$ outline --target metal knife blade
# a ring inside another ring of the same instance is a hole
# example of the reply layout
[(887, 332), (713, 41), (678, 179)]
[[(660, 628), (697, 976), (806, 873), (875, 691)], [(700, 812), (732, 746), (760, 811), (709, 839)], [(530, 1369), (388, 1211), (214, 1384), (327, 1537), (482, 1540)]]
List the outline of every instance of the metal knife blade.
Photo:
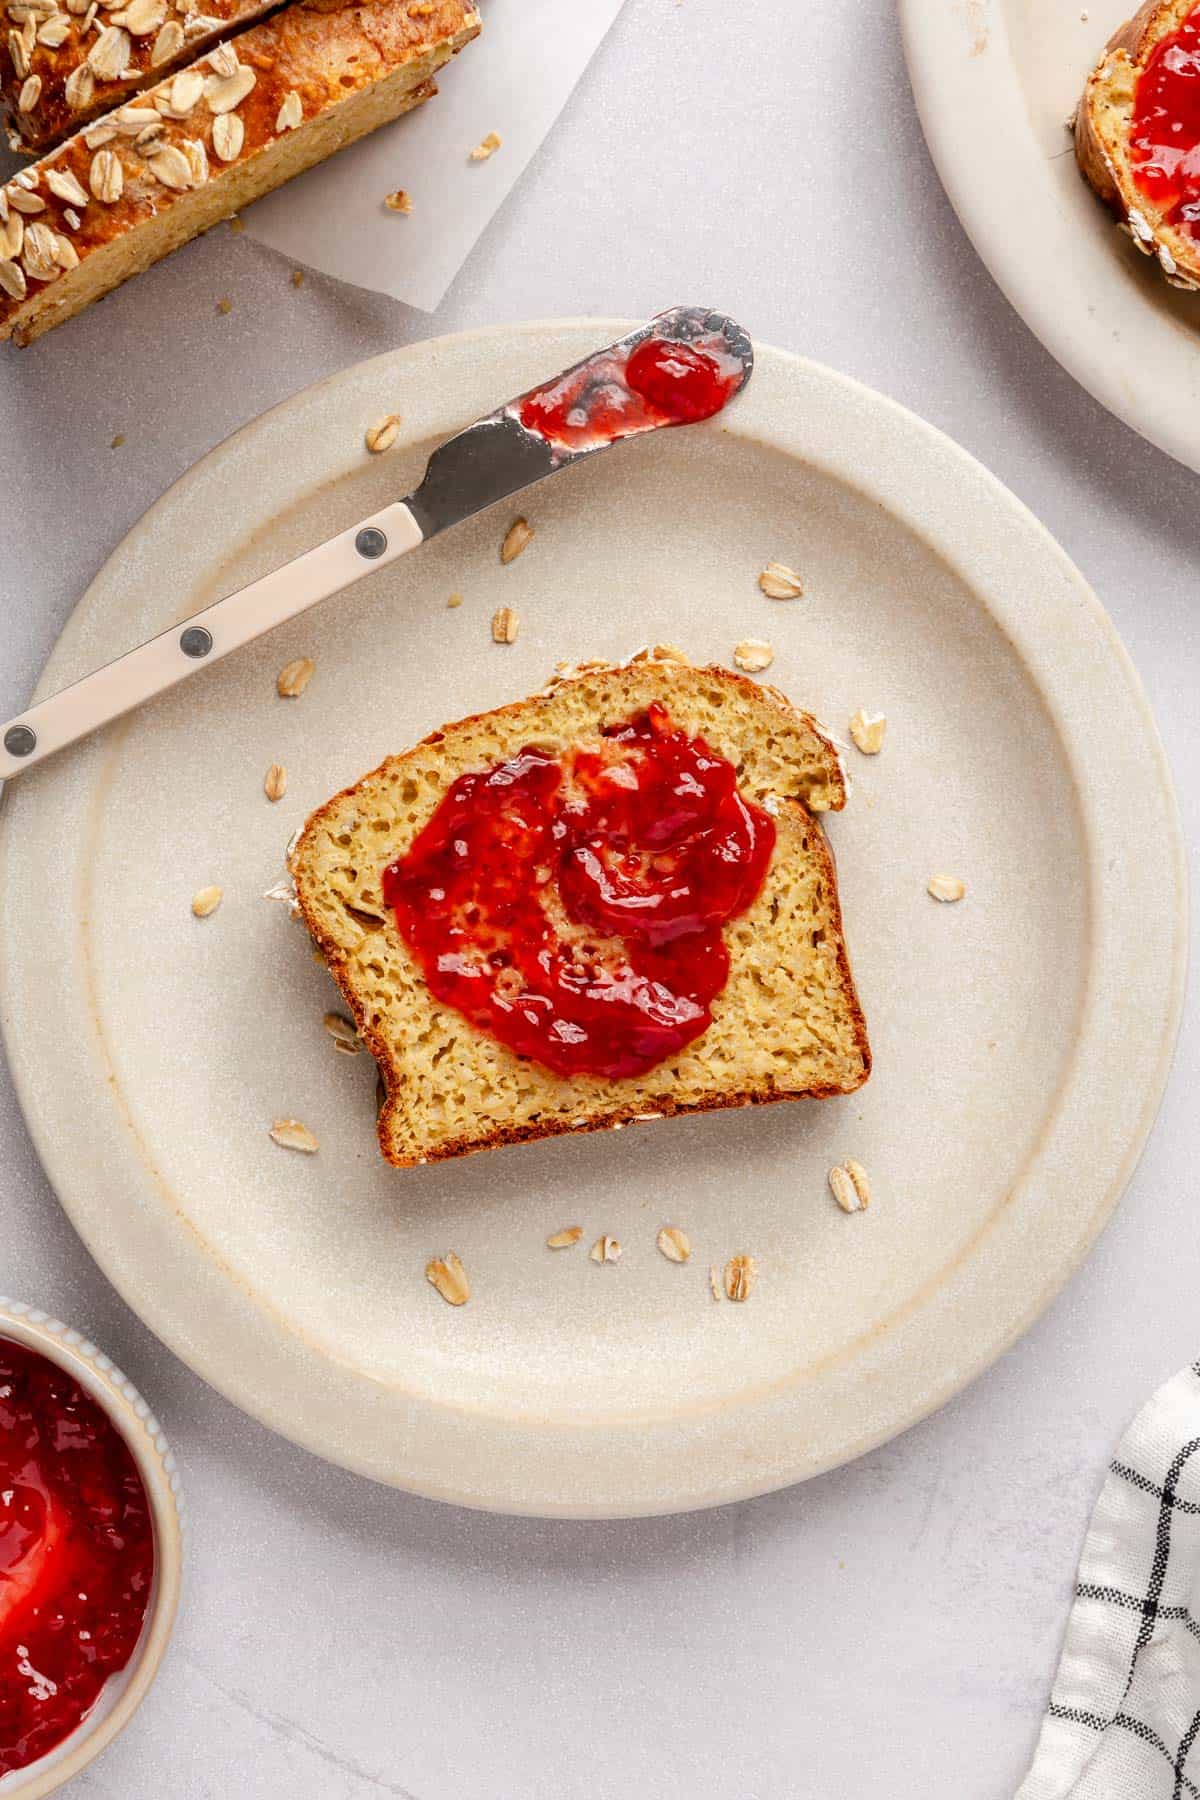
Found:
[(585, 399), (589, 388), (617, 380), (637, 345), (652, 339), (698, 348), (724, 361), (731, 381), (730, 398), (742, 389), (753, 370), (753, 349), (745, 330), (727, 315), (698, 307), (677, 307), (658, 315), (617, 342), (592, 354), (542, 386), (526, 392), (446, 441), (431, 454), (423, 482), (406, 500), (426, 539), (565, 467), (625, 439), (658, 428), (654, 423), (630, 421), (617, 437), (599, 436), (579, 446), (566, 446), (521, 423), (524, 402), (550, 388), (569, 391), (578, 386)]
[[(753, 351), (745, 331), (726, 315), (703, 308), (678, 306), (450, 437), (429, 459), (424, 480), (406, 501), (399, 501), (141, 645), (0, 726), (0, 780), (8, 779), (104, 725), (451, 526), (621, 439), (711, 415), (742, 389), (753, 370)], [(699, 367), (713, 372), (712, 405), (670, 416), (659, 397), (649, 400), (624, 382), (631, 356), (653, 339), (649, 353), (684, 380)]]

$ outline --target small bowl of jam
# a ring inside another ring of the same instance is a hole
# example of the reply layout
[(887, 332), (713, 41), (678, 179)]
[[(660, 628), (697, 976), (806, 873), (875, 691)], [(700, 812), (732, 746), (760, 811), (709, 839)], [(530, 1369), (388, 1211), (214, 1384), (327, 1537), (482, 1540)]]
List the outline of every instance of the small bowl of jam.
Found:
[(41, 1800), (73, 1778), (117, 1736), (143, 1699), (166, 1652), (178, 1602), (182, 1560), (178, 1478), (170, 1451), (145, 1402), (110, 1360), (79, 1334), (34, 1308), (0, 1299), (0, 1800)]

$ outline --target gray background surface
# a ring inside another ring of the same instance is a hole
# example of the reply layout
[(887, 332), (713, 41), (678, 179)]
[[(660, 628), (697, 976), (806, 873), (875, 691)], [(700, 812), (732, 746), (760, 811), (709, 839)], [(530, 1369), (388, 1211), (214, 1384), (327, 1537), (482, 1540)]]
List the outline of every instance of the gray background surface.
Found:
[[(468, 1515), (368, 1485), (276, 1440), (211, 1393), (147, 1333), (88, 1260), (42, 1176), (6, 1080), (0, 1075), (0, 1283), (93, 1333), (149, 1396), (181, 1457), (191, 1510), (189, 1587), (169, 1662), (132, 1730), (70, 1791), (82, 1800), (393, 1795), (412, 1800), (829, 1800), (1002, 1800), (1025, 1768), (1057, 1653), (1081, 1533), (1114, 1438), (1146, 1392), (1199, 1351), (1194, 1103), (1200, 1040), (1191, 1006), (1163, 1114), (1121, 1210), (1087, 1265), (1031, 1335), (961, 1399), (895, 1444), (807, 1487), (706, 1515), (628, 1524), (550, 1524)], [(433, 318), (312, 276), (298, 292), (275, 255), (222, 227), (29, 352), (0, 355), (0, 717), (18, 710), (80, 590), (148, 502), (220, 438), (306, 383), (392, 345), (463, 327), (538, 316), (648, 313), (681, 298), (707, 299), (737, 313), (758, 336), (829, 362), (905, 402), (960, 440), (1031, 505), (1095, 584), (1143, 675), (1174, 767), (1189, 844), (1199, 839), (1196, 590), (1200, 484), (1102, 412), (1041, 350), (983, 272), (946, 202), (922, 142), (891, 11), (843, 1), (630, 0), (556, 131)]]

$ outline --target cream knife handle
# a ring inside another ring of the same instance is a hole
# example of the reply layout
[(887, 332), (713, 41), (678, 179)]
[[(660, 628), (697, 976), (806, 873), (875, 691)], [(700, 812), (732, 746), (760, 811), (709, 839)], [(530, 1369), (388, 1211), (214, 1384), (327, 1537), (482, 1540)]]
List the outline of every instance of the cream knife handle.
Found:
[(407, 504), (397, 502), (163, 633), (19, 715), (0, 729), (0, 780), (10, 778), (102, 726), (422, 543), (422, 532)]

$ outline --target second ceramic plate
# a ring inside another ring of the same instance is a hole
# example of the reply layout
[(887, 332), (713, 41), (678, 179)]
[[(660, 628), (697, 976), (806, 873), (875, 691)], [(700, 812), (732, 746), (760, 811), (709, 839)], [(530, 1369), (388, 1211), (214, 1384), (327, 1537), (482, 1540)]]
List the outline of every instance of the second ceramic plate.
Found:
[[(764, 348), (752, 386), (725, 420), (616, 449), (525, 497), (536, 538), (509, 568), (497, 556), (511, 512), (483, 516), (9, 787), (0, 830), (0, 979), (6, 1040), (27, 1116), (62, 1201), (111, 1278), (152, 1327), (237, 1403), (303, 1444), (374, 1477), (474, 1506), (557, 1514), (616, 1515), (716, 1504), (812, 1475), (904, 1428), (959, 1388), (1025, 1328), (1074, 1267), (1117, 1199), (1157, 1107), (1177, 1020), (1184, 946), (1180, 845), (1169, 781), (1141, 691), (1108, 622), (1076, 571), (1021, 506), (962, 452), (908, 413), (826, 370)], [(442, 721), (531, 692), (559, 658), (620, 657), (656, 638), (723, 662), (746, 635), (775, 644), (771, 681), (840, 730), (860, 704), (889, 716), (883, 755), (849, 753), (855, 792), (832, 822), (851, 951), (877, 1058), (872, 1082), (853, 1098), (702, 1117), (519, 1148), (401, 1173), (382, 1165), (373, 1143), (374, 1071), (367, 1057), (338, 1055), (321, 1023), (336, 994), (284, 907), (264, 901), (293, 828), (326, 796)], [(416, 346), (347, 372), (270, 413), (203, 460), (132, 531), (81, 603), (44, 676), (46, 692), (408, 489), (433, 441), (621, 330), (598, 321), (521, 327)], [(829, 1197), (827, 1169), (848, 1154), (868, 1166), (876, 1195), (867, 1215), (845, 1217)], [(762, 1280), (748, 1304), (713, 1303), (707, 1269), (738, 1251), (757, 1256)], [(474, 1282), (470, 1305), (451, 1311), (423, 1279), (425, 1260), (453, 1247)], [(773, 557), (804, 573), (804, 600), (769, 602), (755, 575)], [(266, 1130), (280, 1114), (303, 1118), (321, 1141), (312, 1158), (275, 1147)], [(364, 455), (364, 425), (395, 410), (405, 435), (385, 457)], [(317, 666), (302, 699), (277, 698), (275, 672), (300, 654)], [(666, 1220), (691, 1234), (694, 1260), (677, 1268), (654, 1248)], [(925, 891), (935, 870), (963, 877), (969, 898), (941, 907)], [(521, 615), (515, 644), (493, 644), (488, 621), (502, 602)], [(625, 1244), (619, 1265), (589, 1263), (586, 1246), (603, 1231)], [(197, 922), (190, 896), (212, 882), (226, 891), (220, 911)], [(286, 800), (267, 803), (262, 775), (277, 760), (289, 770)], [(546, 1233), (578, 1221), (584, 1244), (551, 1254)]]
[(988, 269), (1021, 316), (1061, 364), (1113, 413), (1189, 467), (1200, 471), (1200, 295), (1170, 288), (1153, 261), (1142, 256), (1081, 179), (1065, 125), (1110, 34), (1136, 9), (1136, 0), (1098, 0), (1082, 9), (1076, 0), (900, 0), (909, 72), (929, 147), (950, 200)]

